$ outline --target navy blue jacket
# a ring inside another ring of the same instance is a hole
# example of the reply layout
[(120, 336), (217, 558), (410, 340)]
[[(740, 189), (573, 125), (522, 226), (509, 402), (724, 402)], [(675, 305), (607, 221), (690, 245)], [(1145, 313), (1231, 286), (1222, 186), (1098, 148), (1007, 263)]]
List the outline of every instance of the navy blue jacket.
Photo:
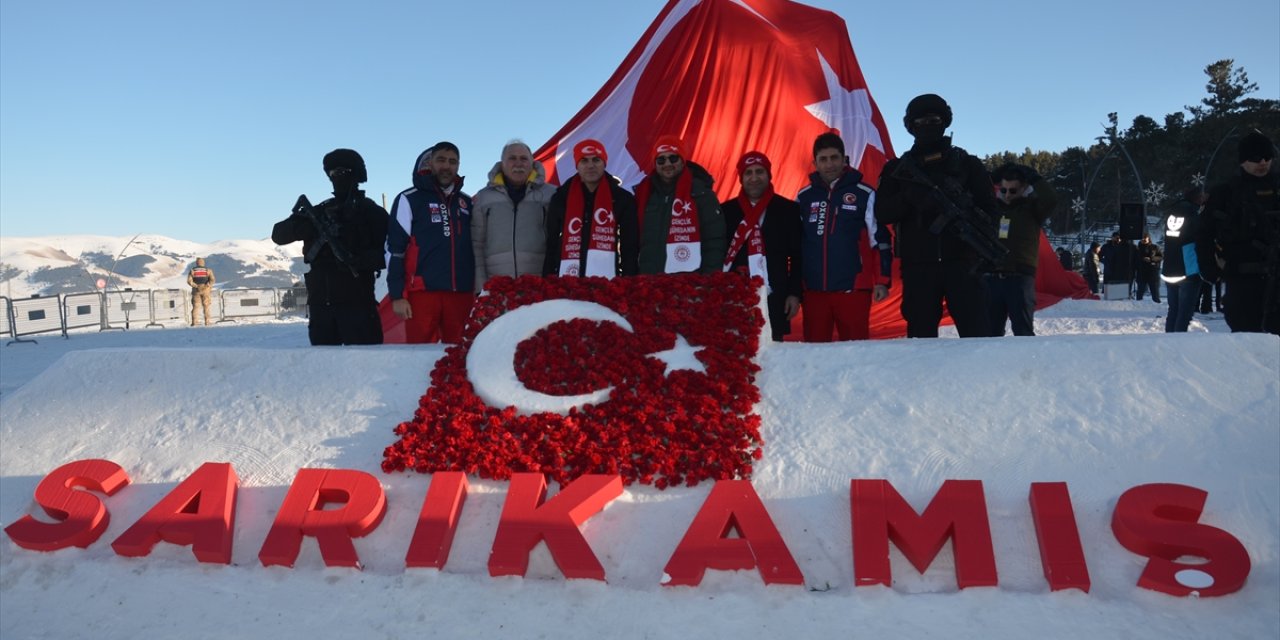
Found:
[[(415, 170), (422, 158), (414, 162), (413, 187), (398, 194), (391, 209), (387, 235), (387, 244), (390, 255), (387, 277), (389, 294), (392, 299), (403, 299), (408, 290), (422, 289), (427, 291), (474, 292), (475, 264), (471, 236), (471, 197), (461, 192), (462, 179), (457, 180), (451, 193), (446, 195), (431, 174), (420, 174)], [(416, 265), (410, 277), (406, 270), (406, 261), (413, 262), (416, 253)], [(410, 250), (411, 239), (416, 252)]]
[[(862, 174), (847, 166), (845, 171), (833, 186), (827, 186), (816, 172), (810, 175), (810, 184), (802, 189), (796, 197), (802, 213), (803, 230), (801, 246), (803, 279), (806, 291), (842, 292), (869, 288), (878, 284), (888, 286), (892, 265), (892, 254), (887, 230), (877, 227), (875, 216), (875, 191), (862, 181)], [(864, 256), (870, 257), (869, 263), (864, 268)], [(875, 260), (876, 254), (869, 251), (874, 248), (880, 260)]]

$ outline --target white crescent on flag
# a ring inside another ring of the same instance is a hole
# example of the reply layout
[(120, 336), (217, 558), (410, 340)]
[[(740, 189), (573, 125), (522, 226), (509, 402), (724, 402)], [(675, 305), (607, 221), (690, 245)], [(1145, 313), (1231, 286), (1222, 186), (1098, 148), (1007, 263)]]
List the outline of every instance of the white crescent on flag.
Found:
[[(515, 354), (520, 343), (554, 322), (575, 319), (614, 323), (631, 333), (633, 326), (620, 314), (600, 304), (570, 299), (554, 299), (518, 307), (496, 318), (477, 334), (466, 356), (467, 376), (477, 396), (492, 408), (514, 407), (519, 415), (532, 415), (545, 412), (567, 415), (571, 409), (608, 401), (614, 388), (610, 386), (586, 394), (559, 396), (542, 393), (528, 388), (519, 378), (515, 368)], [(695, 355), (703, 348), (690, 345), (684, 337), (677, 333), (673, 348), (647, 355), (664, 363), (666, 376), (677, 370), (705, 372), (707, 367)]]
[(495, 319), (475, 337), (466, 358), (467, 373), (476, 395), (491, 407), (513, 406), (521, 416), (545, 412), (567, 415), (570, 409), (587, 404), (598, 404), (608, 399), (613, 387), (608, 387), (585, 394), (569, 396), (555, 396), (531, 390), (518, 378), (514, 363), (517, 346), (543, 328), (557, 321), (580, 318), (590, 320), (612, 322), (631, 332), (633, 326), (618, 313), (599, 304), (565, 299), (544, 301), (516, 308)]

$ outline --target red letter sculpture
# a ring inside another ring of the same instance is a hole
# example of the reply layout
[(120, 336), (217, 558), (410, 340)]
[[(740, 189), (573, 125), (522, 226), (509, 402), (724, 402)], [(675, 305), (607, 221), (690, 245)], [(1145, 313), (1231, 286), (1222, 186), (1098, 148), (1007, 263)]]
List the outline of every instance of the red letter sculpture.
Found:
[[(753, 486), (747, 480), (722, 480), (716, 482), (706, 500), (664, 569), (666, 586), (698, 586), (707, 569), (726, 570), (748, 570), (757, 568), (765, 584), (803, 584), (804, 578)], [(739, 534), (737, 538), (725, 537), (734, 529)]]
[[(1251, 562), (1245, 547), (1228, 532), (1198, 522), (1209, 493), (1195, 487), (1173, 484), (1149, 484), (1131, 488), (1120, 497), (1113, 513), (1112, 530), (1119, 543), (1133, 553), (1151, 557), (1138, 581), (1140, 587), (1177, 596), (1220, 596), (1236, 592), (1243, 587), (1251, 569)], [(1175, 562), (1183, 556), (1203, 558), (1207, 562), (1195, 564)]]
[[(326, 566), (362, 567), (351, 538), (364, 536), (377, 527), (386, 511), (385, 494), (377, 478), (368, 473), (354, 470), (300, 469), (258, 554), (263, 566), (280, 565), (292, 567), (299, 553), (304, 536), (315, 536)], [(325, 504), (345, 503), (340, 509), (324, 510)]]
[(229, 564), (231, 560), (238, 478), (230, 463), (206, 462), (158, 503), (111, 544), (118, 555), (133, 557), (148, 556), (158, 541), (190, 547), (199, 562)]
[(1052, 591), (1074, 588), (1089, 592), (1091, 584), (1089, 574), (1067, 485), (1063, 482), (1049, 483), (1032, 483), (1029, 500), (1039, 546), (1044, 574)]
[(544, 540), (560, 571), (568, 578), (586, 578), (605, 581), (605, 571), (579, 530), (580, 525), (623, 492), (621, 477), (617, 475), (584, 475), (564, 487), (555, 497), (543, 504), (546, 493), (546, 483), (543, 474), (513, 473), (488, 563), (490, 576), (516, 575), (525, 576), (529, 554), (539, 542)]
[(918, 515), (887, 480), (852, 480), (851, 497), (855, 582), (856, 586), (875, 584), (892, 585), (889, 546), (890, 538), (919, 572), (923, 574), (948, 538), (952, 538), (957, 582), (960, 589), (977, 586), (997, 586), (998, 580), (983, 488), (981, 481), (948, 480), (944, 483), (922, 515)]
[(456, 530), (458, 518), (468, 491), (468, 484), (465, 474), (458, 472), (438, 472), (433, 474), (406, 557), (406, 566), (442, 569), (447, 561)]
[(55, 523), (40, 522), (28, 514), (7, 527), (5, 531), (16, 544), (27, 549), (41, 551), (52, 551), (72, 546), (84, 548), (96, 541), (109, 525), (109, 514), (103, 502), (96, 496), (75, 488), (81, 488), (112, 495), (130, 482), (128, 475), (116, 462), (98, 459), (71, 462), (52, 471), (37, 486), (34, 493), (35, 500), (49, 516), (59, 521)]

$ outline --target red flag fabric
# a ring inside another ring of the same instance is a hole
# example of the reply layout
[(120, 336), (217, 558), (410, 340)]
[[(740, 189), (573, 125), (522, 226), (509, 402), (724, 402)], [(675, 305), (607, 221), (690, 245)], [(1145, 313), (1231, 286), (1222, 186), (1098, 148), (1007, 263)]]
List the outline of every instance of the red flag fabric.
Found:
[(775, 191), (792, 198), (805, 182), (812, 169), (812, 140), (832, 128), (839, 130), (852, 163), (875, 185), (886, 158), (893, 155), (887, 130), (856, 60), (844, 20), (833, 13), (786, 0), (670, 0), (601, 91), (535, 154), (554, 182), (575, 172), (571, 148), (585, 138), (599, 139), (610, 151), (609, 170), (628, 187), (638, 182), (649, 167), (654, 142), (663, 134), (681, 137), (692, 151), (686, 154), (716, 177), (716, 192), (722, 201), (735, 196), (739, 187), (734, 163), (746, 150), (759, 149), (772, 159)]

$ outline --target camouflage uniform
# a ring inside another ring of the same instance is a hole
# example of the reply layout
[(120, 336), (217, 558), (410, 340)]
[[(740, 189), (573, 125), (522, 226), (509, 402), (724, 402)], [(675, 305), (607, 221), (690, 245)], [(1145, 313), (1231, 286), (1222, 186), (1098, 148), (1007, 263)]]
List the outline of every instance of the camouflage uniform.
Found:
[(205, 326), (209, 326), (209, 309), (211, 301), (211, 294), (215, 280), (214, 274), (211, 269), (205, 267), (204, 259), (200, 258), (196, 260), (196, 265), (190, 271), (187, 278), (187, 284), (192, 288), (191, 295), (192, 306), (191, 311), (191, 326), (195, 326), (197, 322), (197, 311), (202, 308)]

